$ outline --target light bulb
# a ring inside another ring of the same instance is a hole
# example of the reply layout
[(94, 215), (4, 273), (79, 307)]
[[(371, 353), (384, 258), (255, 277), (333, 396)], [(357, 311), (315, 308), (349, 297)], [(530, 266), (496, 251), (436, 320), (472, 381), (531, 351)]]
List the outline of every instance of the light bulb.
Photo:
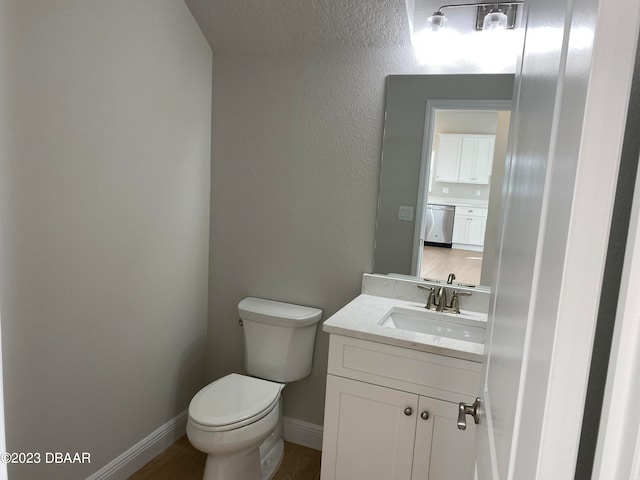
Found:
[(500, 9), (494, 8), (485, 16), (483, 23), (483, 30), (502, 30), (506, 29), (507, 25), (507, 15), (503, 13)]
[(436, 11), (434, 14), (427, 19), (425, 28), (432, 31), (439, 31), (447, 27), (447, 19), (445, 15), (440, 11)]

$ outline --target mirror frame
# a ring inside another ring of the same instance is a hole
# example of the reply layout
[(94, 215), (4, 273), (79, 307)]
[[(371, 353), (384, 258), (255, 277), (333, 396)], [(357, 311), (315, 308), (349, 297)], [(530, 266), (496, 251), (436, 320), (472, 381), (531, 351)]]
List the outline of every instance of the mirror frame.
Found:
[(399, 219), (399, 206), (410, 206), (416, 211), (418, 203), (420, 170), (422, 166), (423, 142), (428, 101), (456, 99), (461, 100), (513, 100), (514, 74), (464, 74), (460, 75), (389, 75), (386, 80), (386, 100), (380, 172), (374, 254), (374, 272), (381, 274), (397, 273), (411, 275), (417, 214), (409, 221)]

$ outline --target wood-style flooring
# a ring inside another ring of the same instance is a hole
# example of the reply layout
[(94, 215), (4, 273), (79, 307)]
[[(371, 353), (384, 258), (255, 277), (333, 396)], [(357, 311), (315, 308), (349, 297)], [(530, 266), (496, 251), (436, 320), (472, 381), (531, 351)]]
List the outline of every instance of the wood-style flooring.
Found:
[(474, 251), (463, 250), (459, 249), (425, 246), (423, 251), (421, 277), (425, 278), (441, 280), (446, 280), (450, 272), (456, 274), (456, 282), (465, 283), (476, 285), (480, 284), (483, 253)]
[[(131, 476), (128, 480), (202, 480), (206, 455), (192, 447), (185, 435), (174, 444)], [(320, 480), (321, 451), (316, 450), (291, 443), (285, 441), (283, 462), (272, 480)]]

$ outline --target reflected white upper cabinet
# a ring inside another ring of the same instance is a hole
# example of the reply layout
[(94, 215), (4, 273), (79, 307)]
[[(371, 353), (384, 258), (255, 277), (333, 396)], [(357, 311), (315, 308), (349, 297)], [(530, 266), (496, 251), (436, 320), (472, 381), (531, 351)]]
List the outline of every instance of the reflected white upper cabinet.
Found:
[(458, 182), (460, 167), (460, 161), (462, 150), (463, 136), (459, 135), (439, 134), (439, 145), (437, 157), (437, 166), (436, 181), (443, 182)]
[(436, 181), (443, 182), (489, 184), (493, 161), (495, 141), (495, 135), (465, 134), (444, 134), (439, 134), (439, 143), (436, 170)]

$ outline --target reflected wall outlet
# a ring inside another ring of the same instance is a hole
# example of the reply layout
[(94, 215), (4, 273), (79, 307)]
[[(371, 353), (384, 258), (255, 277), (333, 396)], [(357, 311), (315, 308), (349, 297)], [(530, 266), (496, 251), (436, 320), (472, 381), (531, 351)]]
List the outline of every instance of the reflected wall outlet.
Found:
[(442, 193), (448, 194), (449, 192), (449, 188), (447, 187), (443, 187), (442, 189)]
[(481, 195), (481, 191), (480, 190), (476, 190), (475, 192), (476, 196), (480, 196)]
[(413, 216), (414, 208), (410, 206), (400, 206), (399, 209), (399, 214), (398, 216), (399, 220), (409, 221), (413, 221)]

